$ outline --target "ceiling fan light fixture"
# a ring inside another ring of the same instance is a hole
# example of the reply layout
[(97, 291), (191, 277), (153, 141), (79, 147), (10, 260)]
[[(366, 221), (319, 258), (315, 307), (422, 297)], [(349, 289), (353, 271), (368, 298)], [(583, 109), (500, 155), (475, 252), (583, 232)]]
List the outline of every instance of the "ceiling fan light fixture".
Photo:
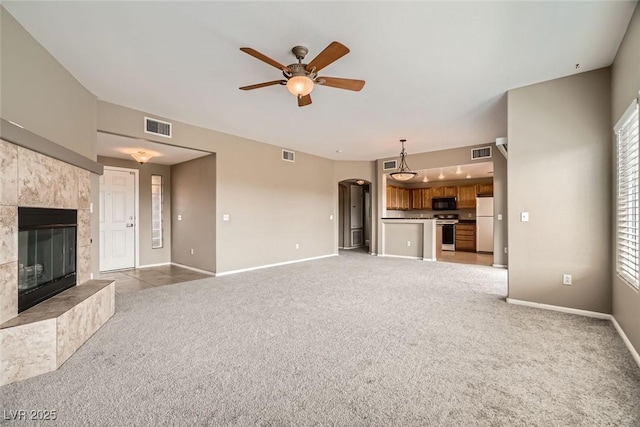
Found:
[(407, 181), (415, 177), (418, 173), (411, 171), (406, 162), (406, 157), (407, 155), (404, 146), (404, 142), (406, 142), (406, 139), (401, 139), (402, 146), (402, 150), (400, 154), (401, 158), (400, 165), (397, 171), (390, 174), (392, 178), (398, 181)]
[(149, 161), (152, 157), (152, 156), (143, 151), (137, 151), (139, 152), (131, 153), (131, 155), (138, 163), (143, 164)]
[(314, 88), (314, 84), (313, 80), (309, 77), (304, 75), (292, 76), (287, 82), (286, 86), (290, 93), (297, 97), (302, 97), (310, 94)]

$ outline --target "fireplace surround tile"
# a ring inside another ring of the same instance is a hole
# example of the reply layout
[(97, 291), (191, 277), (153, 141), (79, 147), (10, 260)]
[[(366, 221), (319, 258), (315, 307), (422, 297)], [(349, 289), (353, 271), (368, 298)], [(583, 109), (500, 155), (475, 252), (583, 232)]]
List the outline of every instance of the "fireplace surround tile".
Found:
[(91, 214), (89, 210), (85, 209), (77, 210), (78, 234), (78, 238), (77, 243), (79, 247), (89, 246), (91, 243)]
[(17, 273), (17, 261), (10, 262), (0, 265), (0, 324), (14, 317), (18, 314), (18, 292), (16, 284), (18, 280)]
[(77, 277), (77, 281), (78, 285), (82, 285), (86, 282), (90, 280), (90, 270), (91, 246), (77, 246), (77, 272), (76, 270)]
[(25, 206), (76, 209), (78, 204), (78, 175), (76, 167), (18, 146), (18, 205)]
[(90, 209), (91, 197), (91, 183), (90, 172), (85, 170), (77, 170), (78, 178), (78, 192), (77, 207), (79, 210), (86, 209)]
[(0, 264), (2, 264), (13, 261), (17, 261), (18, 257), (17, 249), (18, 243), (18, 227), (17, 206), (0, 206)]
[(17, 177), (17, 147), (14, 145), (0, 139), (0, 205), (17, 205), (18, 190)]
[(0, 359), (0, 385), (6, 384), (52, 371), (57, 369), (56, 360), (56, 318), (36, 322), (0, 330), (0, 346), (3, 350)]

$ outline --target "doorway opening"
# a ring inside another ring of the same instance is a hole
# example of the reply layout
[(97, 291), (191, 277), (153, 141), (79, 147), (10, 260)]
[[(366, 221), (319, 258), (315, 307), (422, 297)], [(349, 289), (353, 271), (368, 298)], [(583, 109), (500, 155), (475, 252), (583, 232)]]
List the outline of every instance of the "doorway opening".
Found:
[(339, 249), (352, 250), (361, 250), (371, 253), (371, 227), (372, 229), (371, 183), (362, 179), (350, 179), (339, 182), (338, 186), (339, 196), (338, 223), (338, 245)]

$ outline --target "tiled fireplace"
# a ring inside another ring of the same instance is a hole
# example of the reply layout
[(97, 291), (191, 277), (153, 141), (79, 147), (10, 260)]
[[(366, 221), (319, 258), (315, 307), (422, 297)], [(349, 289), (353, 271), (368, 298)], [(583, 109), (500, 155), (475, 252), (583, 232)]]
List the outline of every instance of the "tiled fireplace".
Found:
[[(110, 318), (114, 311), (114, 284), (109, 282), (90, 280), (91, 219), (91, 172), (85, 169), (0, 139), (0, 348), (0, 385), (6, 384), (56, 369), (100, 327)], [(72, 226), (60, 227), (61, 218), (54, 218), (56, 225), (38, 233), (20, 233), (18, 211), (23, 212), (66, 213), (72, 216)], [(47, 274), (57, 280), (61, 278), (68, 281), (63, 288), (48, 295), (39, 296), (33, 307), (22, 306), (19, 311), (19, 293), (24, 294), (25, 287), (34, 285), (35, 281), (45, 279)], [(59, 249), (34, 249), (32, 254), (21, 253), (20, 240), (32, 239), (34, 244), (53, 245), (57, 238), (62, 242)], [(45, 263), (50, 262), (59, 264), (45, 272)], [(51, 262), (46, 257), (60, 258)]]

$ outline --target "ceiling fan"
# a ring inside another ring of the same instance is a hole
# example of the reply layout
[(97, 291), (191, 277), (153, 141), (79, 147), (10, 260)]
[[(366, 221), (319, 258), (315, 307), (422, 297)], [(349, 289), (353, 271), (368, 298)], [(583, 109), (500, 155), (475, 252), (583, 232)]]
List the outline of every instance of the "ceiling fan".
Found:
[(351, 51), (339, 42), (335, 41), (331, 43), (308, 64), (302, 62), (309, 50), (303, 46), (294, 46), (291, 51), (299, 62), (286, 66), (251, 48), (243, 47), (240, 50), (282, 71), (285, 79), (266, 82), (240, 87), (241, 90), (251, 90), (274, 85), (285, 85), (290, 92), (297, 97), (299, 108), (312, 103), (310, 93), (316, 84), (335, 88), (359, 91), (364, 87), (366, 81), (341, 78), (318, 76), (318, 72)]

